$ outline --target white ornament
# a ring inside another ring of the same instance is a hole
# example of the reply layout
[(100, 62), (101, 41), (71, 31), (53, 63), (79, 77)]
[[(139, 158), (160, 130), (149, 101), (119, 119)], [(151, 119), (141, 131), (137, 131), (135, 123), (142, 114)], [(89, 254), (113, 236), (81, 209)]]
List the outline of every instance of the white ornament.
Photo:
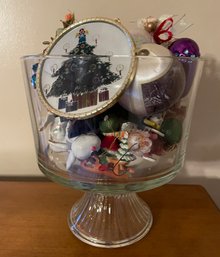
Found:
[(71, 147), (68, 158), (66, 164), (66, 169), (69, 169), (76, 160), (85, 160), (89, 158), (94, 151), (99, 151), (101, 143), (101, 141), (98, 136), (97, 136), (93, 134), (84, 134), (86, 135), (81, 135), (77, 137), (71, 139), (72, 142)]
[(183, 91), (185, 83), (185, 76), (183, 68), (181, 64), (173, 58), (171, 52), (166, 48), (160, 45), (154, 44), (144, 44), (138, 53), (148, 55), (146, 56), (139, 56), (137, 70), (134, 80), (128, 88), (123, 94), (119, 101), (119, 102), (125, 109), (138, 116), (142, 117), (151, 116), (155, 114), (160, 113), (171, 107), (180, 97)]

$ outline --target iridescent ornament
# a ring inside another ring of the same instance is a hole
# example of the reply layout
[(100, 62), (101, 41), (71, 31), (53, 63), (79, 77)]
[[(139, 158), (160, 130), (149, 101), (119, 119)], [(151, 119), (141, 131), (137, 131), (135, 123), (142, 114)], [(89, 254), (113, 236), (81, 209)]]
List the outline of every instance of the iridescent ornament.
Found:
[(199, 47), (197, 43), (193, 40), (189, 38), (182, 38), (175, 40), (169, 47), (170, 51), (176, 56), (189, 57), (199, 57), (200, 55)]

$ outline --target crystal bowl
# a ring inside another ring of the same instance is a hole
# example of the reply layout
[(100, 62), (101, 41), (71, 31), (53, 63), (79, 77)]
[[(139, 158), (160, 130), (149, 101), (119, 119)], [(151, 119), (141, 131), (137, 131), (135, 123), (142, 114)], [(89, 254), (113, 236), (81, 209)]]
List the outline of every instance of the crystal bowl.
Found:
[(83, 198), (73, 205), (68, 218), (69, 227), (73, 234), (84, 242), (94, 246), (110, 248), (125, 246), (134, 243), (147, 234), (151, 227), (153, 219), (152, 214), (147, 204), (140, 199), (136, 193), (158, 187), (172, 180), (183, 166), (192, 113), (199, 81), (202, 71), (203, 62), (201, 58), (153, 56), (147, 56), (137, 55), (132, 62), (129, 56), (109, 56), (33, 55), (22, 57), (25, 85), (32, 124), (38, 163), (40, 170), (49, 178), (55, 182), (77, 189), (86, 191)]

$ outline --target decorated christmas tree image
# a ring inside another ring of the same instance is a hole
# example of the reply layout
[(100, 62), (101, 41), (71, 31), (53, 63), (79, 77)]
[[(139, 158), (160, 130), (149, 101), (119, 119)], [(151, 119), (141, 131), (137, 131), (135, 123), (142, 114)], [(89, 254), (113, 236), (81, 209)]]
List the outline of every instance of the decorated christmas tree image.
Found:
[[(58, 98), (58, 106), (62, 106), (61, 108), (65, 107), (67, 112), (95, 105), (99, 102), (109, 100), (109, 94), (107, 86), (121, 78), (120, 74), (115, 73), (110, 70), (111, 65), (110, 58), (106, 58), (98, 56), (93, 53), (97, 43), (97, 41), (95, 45), (91, 45), (86, 42), (86, 34), (88, 33), (85, 29), (81, 28), (77, 34), (78, 39), (78, 43), (75, 48), (70, 51), (69, 54), (70, 58), (63, 62), (61, 67), (57, 70), (53, 72), (52, 77), (57, 77), (46, 96), (48, 98), (53, 96)], [(60, 104), (64, 99), (68, 99), (64, 104)]]

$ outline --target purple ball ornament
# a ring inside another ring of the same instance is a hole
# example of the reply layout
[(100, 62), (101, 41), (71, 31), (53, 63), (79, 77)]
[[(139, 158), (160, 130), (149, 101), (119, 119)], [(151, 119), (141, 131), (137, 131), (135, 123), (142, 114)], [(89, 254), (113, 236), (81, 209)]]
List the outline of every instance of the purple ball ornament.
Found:
[(180, 57), (199, 57), (200, 55), (199, 47), (198, 47), (197, 43), (193, 40), (189, 38), (182, 38), (175, 40), (169, 47), (170, 50), (175, 56)]
[(175, 40), (169, 47), (169, 49), (174, 55), (178, 57), (180, 62), (182, 62), (186, 77), (186, 81), (185, 88), (181, 97), (185, 97), (189, 92), (192, 84), (196, 69), (197, 63), (197, 58), (195, 57), (200, 57), (200, 52), (198, 44), (193, 40), (189, 38), (182, 38)]

